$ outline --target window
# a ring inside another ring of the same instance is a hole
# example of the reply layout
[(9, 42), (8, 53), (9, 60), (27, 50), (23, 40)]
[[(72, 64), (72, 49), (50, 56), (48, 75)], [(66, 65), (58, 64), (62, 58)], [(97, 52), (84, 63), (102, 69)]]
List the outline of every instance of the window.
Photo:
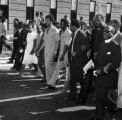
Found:
[(31, 20), (34, 20), (34, 0), (27, 0), (26, 14), (26, 18), (27, 22)]
[(91, 20), (92, 22), (95, 15), (96, 5), (96, 1), (91, 1), (90, 4), (90, 8), (89, 19), (89, 23)]
[(50, 12), (54, 17), (55, 20), (57, 20), (57, 0), (50, 0)]
[(73, 19), (77, 19), (77, 8), (78, 0), (72, 0), (71, 7), (71, 21)]
[(112, 7), (112, 3), (107, 3), (107, 7), (106, 16), (106, 23), (110, 22), (111, 18)]

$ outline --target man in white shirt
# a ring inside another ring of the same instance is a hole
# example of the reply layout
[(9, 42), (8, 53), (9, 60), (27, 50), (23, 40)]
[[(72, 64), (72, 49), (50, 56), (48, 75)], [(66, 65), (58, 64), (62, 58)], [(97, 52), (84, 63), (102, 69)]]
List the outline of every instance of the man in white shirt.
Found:
[(52, 76), (52, 75), (54, 71), (54, 64), (53, 64), (56, 57), (59, 44), (59, 39), (60, 41), (59, 34), (59, 30), (52, 24), (53, 20), (53, 16), (51, 16), (50, 14), (46, 16), (45, 20), (47, 27), (46, 31), (45, 29), (44, 37), (45, 51), (44, 49), (45, 58), (45, 62), (46, 74), (46, 78), (47, 82), (49, 81)]
[(4, 23), (5, 21), (5, 19), (2, 15), (0, 18), (0, 53), (2, 53), (2, 49), (3, 45), (9, 49), (7, 50), (11, 50), (11, 49), (10, 45), (6, 42), (6, 31), (7, 33), (6, 28)]
[(68, 47), (72, 39), (71, 35), (72, 33), (67, 26), (68, 26), (68, 21), (65, 19), (61, 19), (61, 26), (62, 30), (60, 38), (61, 38), (60, 43), (60, 48), (58, 60), (56, 68), (54, 73), (52, 77), (48, 83), (48, 85), (50, 85), (49, 89), (50, 88), (55, 88), (56, 82), (57, 78), (58, 80), (59, 73), (61, 68), (66, 67), (64, 68), (68, 67), (68, 54), (67, 56)]

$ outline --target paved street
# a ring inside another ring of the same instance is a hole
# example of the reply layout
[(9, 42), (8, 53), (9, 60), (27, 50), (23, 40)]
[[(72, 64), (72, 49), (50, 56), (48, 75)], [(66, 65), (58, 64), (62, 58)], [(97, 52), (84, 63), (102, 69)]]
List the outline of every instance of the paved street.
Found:
[(48, 90), (45, 85), (44, 83), (40, 83), (40, 79), (34, 78), (35, 77), (31, 70), (25, 72), (24, 78), (20, 78), (17, 72), (11, 71), (10, 69), (12, 66), (12, 64), (8, 64), (6, 63), (8, 59), (7, 57), (1, 58), (0, 59), (0, 120), (86, 120), (93, 114), (95, 107), (90, 105), (89, 103), (85, 106), (80, 105), (76, 106), (72, 101), (66, 101), (67, 93), (61, 94), (60, 91), (63, 86), (64, 81), (59, 82), (57, 86), (56, 85), (56, 90)]

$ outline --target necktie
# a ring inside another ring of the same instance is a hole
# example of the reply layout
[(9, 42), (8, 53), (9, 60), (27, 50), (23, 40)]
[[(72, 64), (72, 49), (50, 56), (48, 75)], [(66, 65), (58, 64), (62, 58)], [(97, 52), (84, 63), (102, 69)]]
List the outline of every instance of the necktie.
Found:
[(72, 33), (72, 37), (71, 48), (71, 53), (73, 53), (74, 40), (75, 33)]
[(48, 35), (49, 29), (49, 28), (47, 28), (46, 32)]

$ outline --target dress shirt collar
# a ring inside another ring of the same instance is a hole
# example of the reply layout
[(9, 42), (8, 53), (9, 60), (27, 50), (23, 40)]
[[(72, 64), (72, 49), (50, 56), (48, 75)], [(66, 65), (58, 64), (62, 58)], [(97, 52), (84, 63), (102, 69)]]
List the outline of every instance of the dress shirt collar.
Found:
[(51, 24), (51, 26), (46, 29), (47, 34), (54, 26)]
[(112, 38), (105, 40), (105, 43), (107, 43), (111, 42)]

